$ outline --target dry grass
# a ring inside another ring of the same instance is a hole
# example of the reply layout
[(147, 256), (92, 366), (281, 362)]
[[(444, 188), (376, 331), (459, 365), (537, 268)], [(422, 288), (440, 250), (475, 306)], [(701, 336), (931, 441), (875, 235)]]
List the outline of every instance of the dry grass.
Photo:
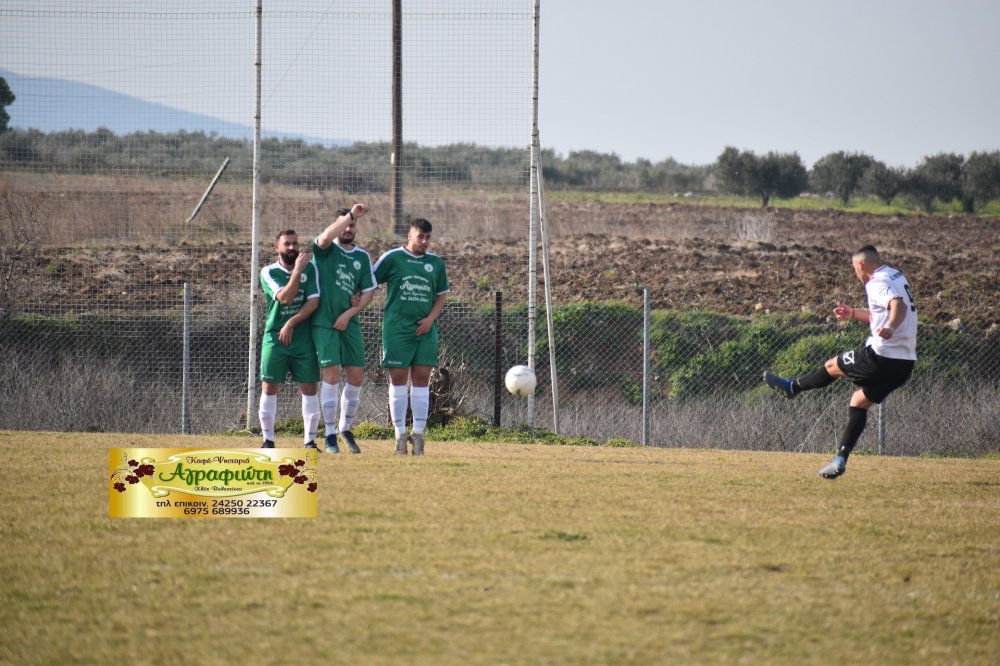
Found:
[(314, 520), (112, 520), (107, 517), (106, 449), (111, 446), (252, 446), (254, 441), (204, 437), (0, 433), (1, 505), (0, 622), (5, 628), (0, 657), (2, 663), (341, 663), (471, 664), (516, 663), (996, 663), (1000, 657), (1000, 461), (855, 457), (845, 477), (831, 484), (814, 476), (824, 457), (809, 454), (429, 443), (425, 459), (398, 459), (387, 442), (363, 442), (364, 455), (321, 458), (320, 517)]
[[(37, 194), (46, 216), (48, 231), (44, 242), (63, 246), (89, 243), (198, 244), (243, 241), (249, 237), (251, 217), (250, 182), (232, 175), (219, 184), (194, 222), (185, 222), (204, 192), (209, 180), (45, 174), (0, 172), (0, 180), (15, 190)], [(707, 210), (668, 224), (649, 207), (640, 205), (608, 205), (597, 201), (582, 204), (578, 202), (555, 200), (546, 206), (552, 238), (615, 234), (662, 240), (702, 238), (752, 242), (772, 239), (773, 219), (766, 213), (741, 209)], [(432, 186), (407, 189), (407, 211), (433, 220), (439, 240), (516, 240), (522, 243), (528, 232), (529, 199), (526, 192)], [(281, 185), (264, 184), (261, 188), (261, 237), (265, 243), (278, 231), (292, 227), (309, 236), (334, 218), (335, 210), (359, 199), (368, 202), (372, 210), (364, 226), (365, 244), (385, 244), (399, 240), (391, 225), (391, 201), (387, 194), (309, 190)]]

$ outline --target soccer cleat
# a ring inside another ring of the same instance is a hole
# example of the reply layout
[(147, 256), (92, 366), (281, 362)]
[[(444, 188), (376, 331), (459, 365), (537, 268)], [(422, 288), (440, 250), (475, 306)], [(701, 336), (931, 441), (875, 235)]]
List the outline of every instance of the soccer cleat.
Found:
[(840, 456), (836, 456), (831, 462), (819, 470), (819, 475), (827, 479), (834, 479), (844, 474), (846, 470), (846, 460)]
[(302, 446), (307, 449), (312, 449), (319, 450), (315, 442), (316, 441), (309, 441)]
[(270, 440), (265, 440), (263, 443), (261, 448), (275, 448), (275, 444), (274, 441)]
[(420, 456), (424, 454), (424, 435), (421, 433), (412, 433), (412, 454), (415, 456)]
[(402, 434), (397, 436), (396, 441), (395, 453), (399, 455), (407, 455), (407, 433)]
[(326, 452), (335, 453), (339, 453), (340, 451), (337, 439), (337, 433), (331, 433), (326, 435), (325, 440), (325, 448)]
[(793, 380), (784, 378), (767, 371), (763, 372), (763, 378), (768, 387), (778, 391), (788, 399), (793, 399), (796, 395)]
[(352, 453), (357, 454), (361, 453), (361, 449), (357, 444), (354, 437), (352, 432), (350, 430), (346, 430), (340, 433), (343, 438), (347, 444), (348, 450)]

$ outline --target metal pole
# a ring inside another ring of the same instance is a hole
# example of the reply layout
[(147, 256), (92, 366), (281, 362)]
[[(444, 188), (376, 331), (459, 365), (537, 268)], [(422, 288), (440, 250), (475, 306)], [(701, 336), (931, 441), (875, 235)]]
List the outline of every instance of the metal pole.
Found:
[(230, 160), (227, 156), (224, 161), (193, 211), (185, 223), (190, 223), (198, 214), (226, 168)]
[(190, 363), (191, 311), (190, 290), (189, 285), (186, 281), (183, 285), (183, 341), (182, 364), (182, 403), (181, 407), (182, 415), (182, 434), (190, 434), (190, 412), (189, 408), (190, 384)]
[(887, 415), (885, 411), (885, 407), (884, 402), (878, 404), (878, 454), (882, 455), (884, 451), (886, 436), (886, 427)]
[(249, 332), (247, 374), (246, 428), (250, 430), (253, 420), (256, 385), (257, 327), (257, 307), (259, 272), (260, 206), (260, 153), (261, 131), (261, 53), (262, 31), (262, 0), (256, 0), (256, 43), (255, 66), (255, 98), (252, 177), (252, 221), (250, 278), (249, 293)]
[(498, 428), (501, 424), (501, 391), (502, 375), (503, 371), (502, 366), (502, 291), (495, 291), (495, 348), (494, 371), (494, 406), (493, 425)]
[[(537, 291), (537, 260), (536, 256), (538, 216), (537, 174), (539, 167), (537, 153), (535, 149), (538, 133), (538, 39), (540, 9), (539, 11), (540, 0), (535, 0), (533, 14), (533, 56), (532, 79), (532, 129), (530, 159), (530, 202), (529, 235), (528, 298), (527, 365), (534, 370), (535, 366), (536, 341)], [(534, 394), (527, 396), (527, 420), (529, 425), (533, 425), (534, 405)]]
[(535, 146), (538, 168), (536, 172), (539, 218), (539, 226), (541, 234), (544, 292), (546, 308), (547, 338), (548, 342), (553, 415), (553, 433), (560, 434), (559, 409), (558, 371), (556, 361), (556, 350), (554, 330), (552, 293), (548, 246), (548, 229), (544, 204), (544, 184), (543, 171), (540, 159), (540, 151), (539, 136), (536, 131), (535, 136), (536, 142)]
[(649, 445), (650, 433), (649, 390), (650, 368), (650, 301), (648, 288), (643, 288), (643, 365), (642, 408), (642, 437), (641, 444), (645, 446)]
[(392, 134), (391, 172), (392, 229), (397, 233), (406, 233), (403, 209), (403, 189), (401, 179), (401, 170), (403, 143), (402, 104), (402, 23), (401, 0), (392, 0), (392, 71), (391, 94)]

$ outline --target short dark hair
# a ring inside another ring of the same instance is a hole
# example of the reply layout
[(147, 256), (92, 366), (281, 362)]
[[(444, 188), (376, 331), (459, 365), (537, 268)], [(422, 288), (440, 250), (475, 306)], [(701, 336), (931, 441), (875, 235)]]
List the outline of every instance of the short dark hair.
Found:
[(423, 232), (428, 233), (432, 233), (432, 225), (427, 219), (421, 218), (415, 218), (411, 220), (410, 227), (415, 228)]
[(274, 240), (278, 241), (282, 236), (291, 235), (298, 235), (296, 231), (291, 229), (287, 229), (278, 233)]
[(881, 263), (881, 259), (878, 251), (874, 246), (869, 244), (862, 247), (855, 251), (852, 256), (853, 258), (862, 257), (866, 263)]
[(347, 215), (351, 212), (351, 208), (341, 208), (336, 211), (338, 218)]

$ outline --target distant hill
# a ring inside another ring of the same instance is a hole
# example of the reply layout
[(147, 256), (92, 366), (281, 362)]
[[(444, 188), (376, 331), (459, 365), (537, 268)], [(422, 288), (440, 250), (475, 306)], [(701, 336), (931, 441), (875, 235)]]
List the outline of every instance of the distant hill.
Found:
[[(0, 68), (0, 76), (6, 79), (17, 100), (6, 108), (11, 117), (10, 127), (21, 129), (35, 129), (46, 132), (80, 129), (91, 132), (103, 126), (118, 135), (141, 131), (168, 133), (180, 131), (214, 133), (222, 137), (252, 140), (253, 132), (252, 126), (229, 122), (209, 116), (176, 109), (162, 104), (151, 102), (95, 86), (62, 79), (25, 76)], [(351, 145), (351, 140), (325, 139), (303, 135), (262, 130), (262, 137), (296, 139), (329, 147)]]

